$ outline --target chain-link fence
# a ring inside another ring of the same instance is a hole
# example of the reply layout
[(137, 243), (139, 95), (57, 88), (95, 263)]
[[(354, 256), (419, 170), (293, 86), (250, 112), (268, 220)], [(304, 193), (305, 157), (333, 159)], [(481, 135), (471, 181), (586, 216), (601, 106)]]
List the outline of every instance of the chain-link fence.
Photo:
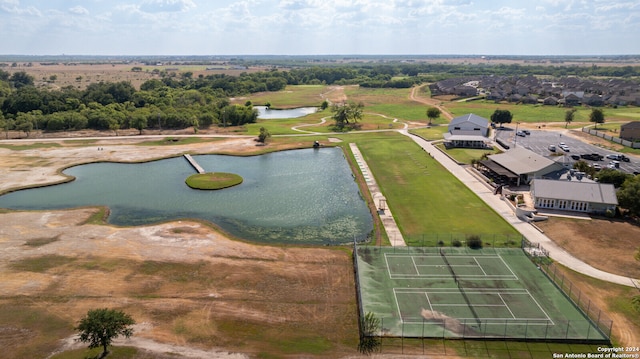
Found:
[[(491, 244), (484, 247), (482, 256), (494, 253), (508, 256), (503, 248), (518, 247), (541, 271), (552, 282), (548, 284), (558, 288), (563, 296), (568, 299), (567, 305), (586, 316), (569, 320), (561, 320), (560, 318), (530, 319), (525, 315), (507, 319), (497, 319), (488, 317), (459, 319), (449, 317), (443, 318), (433, 317), (429, 318), (421, 317), (411, 318), (399, 313), (402, 318), (379, 316), (381, 325), (377, 335), (381, 340), (383, 352), (425, 354), (430, 354), (429, 345), (425, 345), (425, 341), (442, 340), (442, 349), (446, 352), (446, 339), (497, 340), (510, 340), (575, 343), (609, 343), (613, 322), (609, 316), (597, 307), (588, 294), (583, 292), (562, 274), (550, 258), (548, 251), (538, 244), (531, 243), (523, 237), (505, 236), (491, 236)], [(421, 236), (420, 241), (426, 244), (424, 248), (411, 246), (405, 247), (383, 247), (371, 245), (358, 245), (354, 242), (354, 266), (360, 315), (364, 315), (363, 298), (358, 260), (362, 261), (370, 273), (373, 267), (378, 268), (372, 258), (376, 253), (420, 255), (422, 253), (429, 255), (438, 255), (438, 248), (432, 247), (449, 246), (456, 247), (455, 241), (467, 240), (468, 236), (461, 234), (434, 234)], [(463, 244), (456, 249), (461, 254), (468, 252), (476, 256), (481, 254)], [(489, 237), (483, 237), (482, 241), (486, 244)], [(362, 258), (358, 259), (360, 250)], [(482, 298), (475, 297), (476, 302)]]

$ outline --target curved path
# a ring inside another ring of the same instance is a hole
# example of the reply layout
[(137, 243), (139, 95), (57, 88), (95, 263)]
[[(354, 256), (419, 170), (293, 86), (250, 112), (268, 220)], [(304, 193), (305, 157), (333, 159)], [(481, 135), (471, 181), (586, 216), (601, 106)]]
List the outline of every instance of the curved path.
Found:
[(508, 205), (475, 177), (427, 141), (417, 136), (409, 134), (406, 129), (397, 131), (411, 138), (426, 151), (432, 155), (441, 164), (458, 179), (475, 193), (486, 203), (490, 206), (526, 238), (533, 243), (538, 243), (548, 250), (551, 258), (561, 264), (578, 272), (594, 278), (609, 282), (631, 287), (640, 287), (640, 280), (610, 273), (597, 269), (575, 257), (563, 249), (545, 235), (537, 230), (527, 222), (521, 220), (516, 216)]

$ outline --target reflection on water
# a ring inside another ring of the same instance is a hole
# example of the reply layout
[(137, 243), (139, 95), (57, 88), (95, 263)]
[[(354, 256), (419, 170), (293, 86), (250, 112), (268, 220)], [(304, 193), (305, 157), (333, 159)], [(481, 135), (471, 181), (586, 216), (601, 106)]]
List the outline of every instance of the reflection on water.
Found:
[(138, 164), (97, 163), (78, 166), (64, 170), (65, 174), (76, 177), (75, 181), (59, 185), (19, 191), (0, 196), (0, 207), (15, 209), (54, 209), (98, 205), (106, 205), (112, 210), (108, 222), (118, 225), (140, 225), (182, 218), (197, 218), (213, 222), (227, 232), (238, 237), (261, 242), (327, 244), (335, 244), (364, 239), (372, 229), (372, 219), (365, 202), (361, 198), (358, 189), (340, 149), (334, 148), (287, 151), (251, 157), (238, 157), (218, 155), (192, 156), (208, 172), (230, 172), (240, 174), (244, 180), (241, 185), (218, 191), (200, 191), (189, 188), (183, 181), (195, 172), (183, 157)]
[(302, 117), (316, 112), (318, 108), (314, 107), (303, 107), (299, 108), (276, 110), (278, 109), (269, 109), (265, 106), (254, 106), (254, 108), (258, 110), (258, 119), (285, 119)]

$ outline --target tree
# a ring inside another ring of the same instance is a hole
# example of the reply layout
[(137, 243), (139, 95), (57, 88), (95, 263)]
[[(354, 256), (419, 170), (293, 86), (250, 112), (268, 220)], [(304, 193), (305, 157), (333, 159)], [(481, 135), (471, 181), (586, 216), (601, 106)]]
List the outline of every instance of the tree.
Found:
[(135, 322), (133, 318), (127, 314), (121, 311), (105, 308), (90, 310), (85, 317), (81, 319), (77, 327), (73, 329), (80, 331), (78, 341), (89, 344), (88, 349), (103, 347), (103, 352), (101, 356), (105, 357), (108, 352), (108, 347), (114, 339), (121, 335), (128, 338), (134, 333), (131, 327)]
[(260, 130), (260, 132), (258, 138), (258, 142), (263, 143), (265, 143), (268, 138), (272, 136), (271, 135), (269, 131), (265, 127), (261, 127)]
[(595, 127), (596, 129), (598, 124), (603, 124), (605, 121), (604, 114), (602, 110), (603, 109), (594, 108), (591, 112), (589, 119), (590, 122), (594, 122), (595, 123)]
[(596, 169), (589, 165), (589, 163), (583, 160), (578, 160), (573, 164), (573, 168), (581, 172), (583, 172), (587, 175), (593, 177), (596, 175)]
[(511, 123), (512, 121), (513, 116), (509, 110), (504, 110), (496, 109), (490, 118), (492, 122), (497, 123), (499, 123), (502, 128), (504, 123)]
[(626, 180), (632, 176), (632, 175), (623, 172), (615, 169), (605, 168), (598, 172), (595, 176), (598, 180), (598, 182), (602, 183), (606, 183), (613, 184), (615, 188), (620, 188)]
[(28, 74), (24, 71), (19, 71), (21, 72), (16, 72), (11, 75), (9, 79), (9, 80), (13, 85), (13, 87), (18, 88), (20, 88), (26, 86), (33, 86), (34, 84), (34, 77)]
[(350, 101), (351, 102), (340, 104), (342, 105), (334, 104), (331, 110), (334, 114), (332, 117), (336, 123), (336, 127), (340, 129), (344, 128), (346, 126), (354, 127), (357, 122), (362, 119), (363, 115), (363, 111), (364, 105), (362, 102), (357, 103)]
[(380, 319), (376, 317), (373, 313), (369, 312), (365, 316), (360, 318), (360, 339), (358, 347), (358, 350), (362, 353), (367, 355), (376, 352), (380, 349), (381, 342), (378, 336), (376, 336), (378, 331), (380, 330)]
[[(633, 215), (640, 216), (640, 175), (636, 175), (626, 179), (617, 193), (618, 202), (621, 207), (629, 211), (629, 213)], [(640, 257), (637, 259), (640, 260)]]
[(565, 128), (567, 128), (567, 127), (574, 119), (575, 112), (578, 111), (574, 108), (571, 109), (566, 111), (565, 114)]
[(24, 113), (19, 113), (16, 118), (15, 125), (14, 125), (16, 130), (21, 131), (25, 133), (28, 138), (30, 134), (30, 133), (33, 129), (34, 126), (32, 121), (29, 115)]
[(426, 114), (429, 119), (429, 125), (431, 125), (433, 121), (440, 117), (441, 112), (440, 109), (439, 109), (435, 107), (429, 107), (426, 112)]

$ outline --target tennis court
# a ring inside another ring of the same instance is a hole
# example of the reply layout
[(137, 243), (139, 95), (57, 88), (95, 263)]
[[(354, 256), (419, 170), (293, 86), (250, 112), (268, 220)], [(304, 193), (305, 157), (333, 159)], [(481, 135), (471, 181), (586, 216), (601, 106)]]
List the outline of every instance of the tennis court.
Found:
[(363, 313), (372, 312), (383, 322), (381, 335), (409, 337), (470, 338), (497, 338), (593, 341), (607, 341), (608, 337), (583, 314), (527, 257), (521, 249), (496, 248), (476, 250), (452, 247), (442, 248), (424, 248), (358, 247), (356, 257), (361, 308)]

